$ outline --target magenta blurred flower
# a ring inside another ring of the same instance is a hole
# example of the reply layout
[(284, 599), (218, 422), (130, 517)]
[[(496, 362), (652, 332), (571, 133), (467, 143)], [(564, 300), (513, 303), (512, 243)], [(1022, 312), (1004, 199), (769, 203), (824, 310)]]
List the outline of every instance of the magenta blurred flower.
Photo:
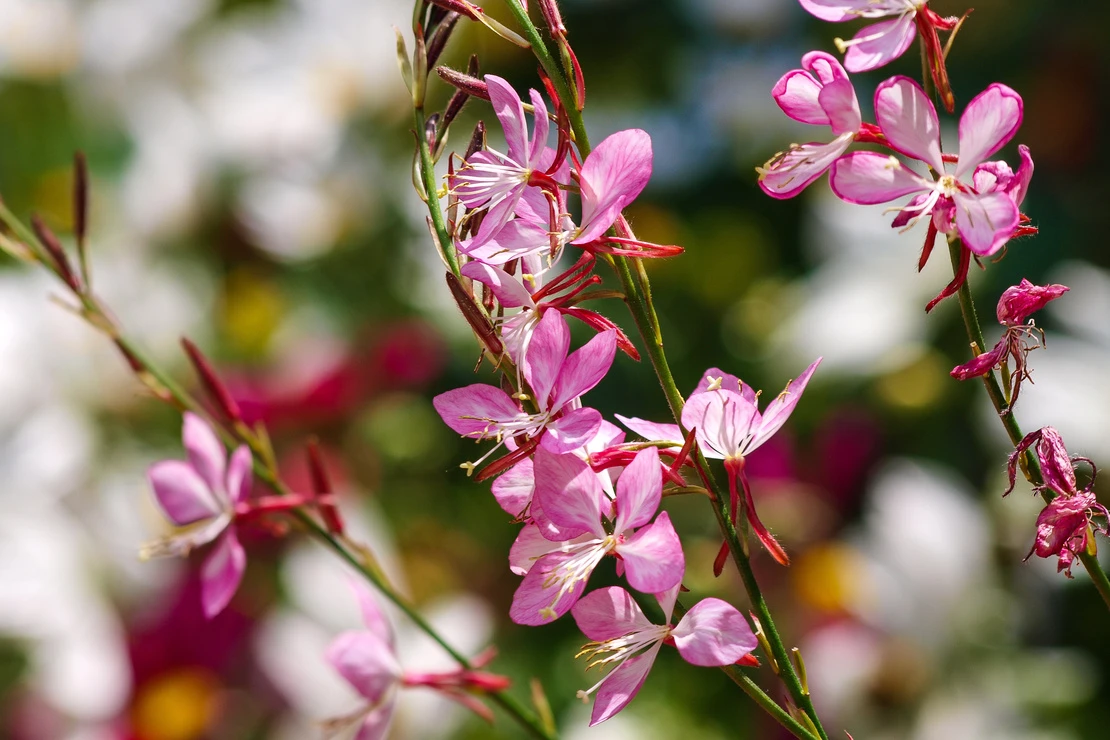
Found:
[[(444, 422), (460, 435), (477, 440), (496, 439), (499, 447), (507, 439), (515, 439), (520, 445), (497, 470), (502, 470), (530, 454), (537, 444), (556, 454), (572, 451), (582, 446), (597, 433), (602, 420), (599, 411), (579, 406), (578, 398), (598, 384), (608, 371), (615, 357), (616, 335), (612, 330), (599, 333), (584, 346), (569, 354), (570, 334), (565, 321), (557, 311), (546, 311), (539, 321), (523, 353), (522, 372), (532, 392), (537, 413), (528, 413), (501, 388), (482, 384), (476, 384), (446, 392), (435, 397), (433, 403)], [(463, 464), (471, 472), (479, 462)]]
[(670, 621), (678, 591), (678, 586), (656, 594), (667, 623), (659, 626), (647, 620), (639, 606), (628, 592), (618, 587), (609, 587), (596, 590), (580, 599), (571, 611), (579, 628), (591, 641), (580, 653), (592, 661), (589, 666), (616, 664), (614, 668), (594, 686), (577, 694), (584, 699), (597, 692), (590, 725), (600, 724), (622, 710), (640, 690), (663, 643), (673, 644), (686, 661), (697, 666), (709, 667), (735, 664), (756, 648), (758, 642), (743, 614), (725, 602), (714, 598), (703, 599), (693, 607), (673, 626)]
[(183, 530), (143, 546), (140, 557), (184, 556), (195, 548), (218, 539), (215, 547), (205, 560), (201, 571), (203, 612), (210, 618), (224, 609), (237, 589), (245, 569), (246, 555), (238, 539), (234, 522), (239, 507), (245, 504), (252, 485), (252, 459), (249, 449), (244, 445), (235, 450), (229, 464), (225, 448), (207, 422), (194, 414), (185, 412), (183, 427), (183, 441), (189, 461), (169, 460), (153, 464), (148, 471), (156, 502), (172, 523)]
[[(575, 454), (552, 455), (541, 447), (534, 458), (536, 487), (534, 497), (553, 526), (537, 530), (539, 534), (552, 541), (530, 569), (515, 593), (509, 616), (518, 624), (537, 625), (551, 622), (566, 613), (579, 598), (594, 568), (607, 554), (619, 557), (618, 572), (624, 572), (630, 585), (640, 592), (657, 593), (679, 585), (685, 568), (681, 544), (666, 511), (655, 517), (661, 501), (662, 485), (658, 450), (649, 447), (639, 452), (617, 479), (615, 502), (606, 495), (596, 473)], [(541, 543), (532, 536), (530, 546), (543, 552)]]
[(783, 426), (799, 401), (811, 376), (821, 361), (820, 357), (769, 404), (761, 416), (755, 392), (733, 375), (710, 376), (710, 370), (704, 375), (697, 392), (691, 395), (682, 412), (682, 426), (695, 430), (699, 446), (706, 457), (723, 460), (729, 480), (732, 515), (735, 523), (741, 500), (740, 490), (748, 519), (758, 537), (771, 554), (783, 565), (789, 564), (789, 557), (757, 516), (744, 470), (745, 456), (759, 447)]
[[(406, 673), (398, 660), (393, 633), (388, 621), (368, 591), (357, 583), (352, 586), (358, 598), (366, 630), (342, 632), (328, 647), (325, 656), (328, 663), (366, 700), (366, 704), (350, 714), (327, 721), (324, 726), (326, 737), (336, 737), (357, 727), (355, 740), (379, 740), (386, 736), (396, 705), (399, 689), (403, 686), (423, 686), (437, 690), (464, 705), (487, 720), (492, 719), (489, 710), (475, 698), (474, 694), (500, 691), (508, 687), (510, 681), (503, 677), (474, 670), (462, 669), (445, 673)], [(471, 662), (478, 668), (494, 656), (490, 653)]]
[(1019, 395), (1021, 383), (1030, 377), (1027, 361), (1028, 352), (1045, 345), (1043, 331), (1030, 322), (1025, 323), (1030, 314), (1041, 309), (1049, 302), (1063, 295), (1070, 288), (1057, 284), (1038, 286), (1023, 278), (1019, 285), (1010, 287), (1002, 294), (997, 307), (997, 318), (1004, 328), (1003, 336), (993, 348), (950, 370), (950, 375), (960, 381), (987, 375), (995, 368), (1007, 368), (1011, 357), (1014, 364), (1010, 377), (1008, 408), (1012, 408)]
[(856, 138), (863, 125), (856, 95), (846, 72), (836, 59), (824, 52), (812, 51), (802, 57), (802, 68), (790, 71), (777, 82), (772, 91), (773, 98), (786, 115), (799, 122), (830, 127), (835, 138), (829, 143), (793, 144), (788, 151), (777, 154), (762, 167), (757, 167), (760, 188), (771, 197), (782, 199), (793, 197), (822, 175)]
[(926, 164), (940, 177), (936, 180), (919, 174), (894, 157), (876, 152), (853, 152), (832, 163), (830, 186), (841, 199), (856, 204), (880, 204), (906, 195), (921, 194), (901, 209), (902, 213), (893, 224), (898, 227), (929, 215), (936, 230), (946, 234), (956, 230), (969, 250), (984, 257), (994, 254), (1010, 239), (1019, 223), (1019, 212), (1012, 193), (996, 190), (979, 193), (974, 184), (976, 168), (1011, 139), (1022, 122), (1023, 99), (1010, 87), (994, 83), (969, 103), (960, 120), (959, 133), (960, 155), (952, 173), (946, 171), (940, 144), (940, 126), (934, 106), (917, 82), (901, 75), (882, 82), (876, 90), (874, 107), (877, 121), (891, 148)]

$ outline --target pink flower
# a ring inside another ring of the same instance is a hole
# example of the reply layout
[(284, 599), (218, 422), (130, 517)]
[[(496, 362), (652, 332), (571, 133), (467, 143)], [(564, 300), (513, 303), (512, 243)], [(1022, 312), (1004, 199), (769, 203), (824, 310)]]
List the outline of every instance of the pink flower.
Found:
[(211, 619), (227, 606), (238, 587), (245, 569), (246, 557), (236, 533), (235, 520), (239, 509), (245, 506), (252, 485), (251, 454), (245, 445), (235, 450), (229, 465), (225, 448), (207, 422), (192, 413), (185, 412), (183, 426), (183, 441), (189, 461), (169, 460), (156, 463), (149, 468), (148, 475), (157, 504), (171, 521), (183, 530), (142, 547), (140, 557), (183, 556), (195, 548), (218, 539), (215, 547), (205, 560), (201, 570), (202, 604), (205, 615)]
[[(523, 410), (517, 401), (499, 387), (477, 384), (449, 391), (433, 398), (433, 403), (444, 422), (460, 435), (477, 440), (496, 439), (499, 447), (507, 438), (517, 440), (520, 446), (495, 469), (497, 473), (528, 455), (538, 444), (549, 451), (558, 454), (579, 448), (596, 433), (601, 423), (600, 412), (579, 406), (578, 398), (598, 384), (608, 371), (615, 357), (616, 335), (612, 329), (598, 334), (583, 347), (568, 355), (570, 335), (565, 321), (557, 311), (547, 311), (540, 320), (523, 352), (522, 373), (532, 392), (531, 399), (538, 411), (532, 413)], [(479, 475), (479, 481), (491, 474), (488, 467)], [(471, 472), (479, 463), (463, 464)]]
[(1070, 457), (1058, 431), (1052, 427), (1045, 427), (1026, 435), (1011, 454), (1008, 461), (1009, 486), (1003, 495), (1008, 495), (1013, 489), (1016, 482), (1016, 471), (1020, 457), (1031, 447), (1035, 448), (1042, 477), (1042, 484), (1036, 488), (1038, 492), (1048, 491), (1055, 496), (1070, 496), (1078, 493), (1074, 465), (1077, 461), (1085, 462), (1094, 469), (1094, 465), (1089, 459), (1082, 457)]
[(1005, 368), (1012, 357), (1014, 366), (1009, 376), (1012, 387), (1006, 389), (1009, 393), (1008, 408), (1012, 408), (1019, 395), (1021, 383), (1030, 376), (1027, 364), (1028, 352), (1045, 345), (1043, 332), (1032, 323), (1024, 323), (1030, 314), (1041, 309), (1049, 302), (1059, 297), (1069, 290), (1066, 286), (1055, 284), (1044, 286), (1036, 286), (1024, 278), (1019, 285), (1008, 288), (1000, 298), (997, 308), (997, 318), (1004, 328), (1003, 336), (991, 350), (978, 355), (968, 362), (953, 368), (950, 372), (951, 376), (959, 380), (985, 376), (995, 368)]
[(854, 73), (876, 69), (901, 56), (909, 47), (915, 37), (915, 31), (920, 29), (925, 43), (925, 51), (933, 80), (945, 104), (946, 109), (951, 113), (954, 104), (944, 64), (944, 54), (936, 31), (955, 31), (963, 19), (942, 17), (927, 7), (928, 0), (798, 0), (803, 8), (816, 17), (829, 22), (842, 22), (861, 18), (872, 19), (894, 17), (865, 27), (851, 40), (834, 39), (839, 51), (845, 54), (844, 67)]
[[(1070, 496), (1056, 496), (1038, 516), (1036, 540), (1027, 558), (1035, 553), (1041, 558), (1058, 557), (1058, 572), (1062, 571), (1071, 579), (1071, 566), (1074, 558), (1089, 548), (1091, 527), (1105, 535), (1110, 534), (1107, 523), (1110, 515), (1105, 506), (1098, 503), (1093, 493), (1085, 492)], [(1094, 521), (1095, 515), (1101, 517), (1101, 524)]]
[(655, 593), (678, 586), (685, 568), (680, 542), (666, 511), (653, 520), (661, 502), (662, 484), (658, 453), (653, 447), (640, 451), (617, 479), (615, 503), (606, 496), (598, 477), (587, 464), (574, 455), (554, 455), (540, 448), (534, 459), (536, 487), (534, 498), (557, 531), (540, 530), (540, 535), (559, 538), (531, 567), (515, 594), (509, 615), (517, 624), (536, 625), (548, 623), (565, 614), (578, 600), (594, 568), (608, 554), (620, 558), (618, 572), (623, 570), (630, 585), (640, 592)]
[(856, 138), (863, 125), (855, 92), (844, 69), (836, 59), (824, 52), (812, 51), (802, 57), (802, 69), (791, 70), (777, 82), (772, 91), (775, 101), (790, 118), (807, 124), (830, 126), (835, 137), (830, 143), (793, 144), (788, 151), (778, 154), (757, 170), (761, 189), (770, 196), (780, 199), (793, 197), (822, 175)]
[(693, 607), (673, 626), (670, 622), (678, 590), (678, 586), (656, 594), (667, 623), (659, 626), (648, 621), (631, 595), (620, 587), (611, 587), (595, 590), (578, 601), (572, 611), (579, 629), (592, 641), (581, 650), (592, 661), (589, 666), (615, 664), (614, 668), (589, 690), (577, 692), (584, 699), (597, 692), (590, 725), (600, 724), (622, 710), (635, 696), (643, 685), (661, 647), (665, 642), (674, 645), (685, 660), (693, 665), (707, 667), (734, 664), (756, 648), (758, 641), (742, 614), (726, 602), (713, 598), (704, 599)]
[(838, 159), (832, 166), (830, 181), (833, 191), (846, 202), (861, 204), (883, 203), (906, 195), (923, 194), (899, 210), (912, 215), (906, 222), (928, 214), (935, 228), (944, 234), (956, 230), (969, 250), (984, 257), (996, 253), (1011, 236), (1019, 223), (1019, 211), (1011, 194), (1001, 191), (978, 192), (974, 183), (975, 169), (1010, 140), (1022, 122), (1022, 98), (1011, 88), (994, 83), (969, 103), (961, 118), (959, 129), (960, 155), (953, 171), (949, 174), (940, 148), (939, 123), (934, 106), (917, 82), (905, 77), (894, 77), (880, 84), (875, 95), (876, 119), (891, 148), (927, 164), (940, 178), (934, 181), (903, 165), (896, 157), (873, 152), (853, 152)]
[(759, 447), (782, 427), (798, 403), (811, 376), (821, 361), (820, 357), (796, 379), (790, 382), (784, 391), (769, 404), (762, 415), (758, 410), (756, 393), (734, 376), (724, 374), (714, 378), (708, 370), (698, 387), (706, 390), (691, 395), (683, 410), (681, 420), (684, 428), (695, 429), (699, 446), (706, 457), (723, 460), (729, 480), (732, 515), (735, 523), (741, 499), (739, 484), (743, 492), (742, 497), (748, 519), (758, 537), (771, 554), (783, 565), (790, 563), (787, 554), (757, 517), (744, 470), (745, 456)]
[[(327, 721), (324, 728), (330, 737), (358, 726), (355, 740), (379, 740), (386, 736), (396, 705), (399, 689), (403, 686), (423, 686), (435, 689), (454, 699), (486, 719), (492, 719), (489, 710), (471, 695), (504, 690), (510, 682), (503, 677), (478, 671), (463, 669), (446, 673), (405, 673), (398, 659), (392, 629), (369, 592), (359, 584), (353, 584), (367, 630), (343, 632), (327, 648), (325, 659), (366, 701), (365, 705), (348, 715)], [(492, 658), (491, 654), (473, 662), (478, 668)]]

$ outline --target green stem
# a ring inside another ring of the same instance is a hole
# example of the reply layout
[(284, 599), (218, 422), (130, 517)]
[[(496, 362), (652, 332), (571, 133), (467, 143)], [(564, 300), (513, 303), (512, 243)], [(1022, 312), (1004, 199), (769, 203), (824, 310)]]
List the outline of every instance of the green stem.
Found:
[[(743, 544), (731, 520), (727, 495), (722, 495), (720, 487), (709, 472), (704, 459), (698, 451), (697, 456), (700, 467), (705, 473), (707, 486), (712, 492), (713, 510), (742, 578), (746, 590), (772, 649), (773, 657), (780, 667), (780, 676), (794, 702), (810, 717), (822, 740), (828, 740), (809, 695), (802, 686), (789, 655), (776, 629), (769, 609), (756, 580)], [(639, 261), (614, 256), (612, 263), (624, 290), (627, 302), (675, 421), (681, 426), (681, 414), (685, 399), (676, 384), (664, 351), (660, 326), (650, 300), (650, 283)], [(585, 159), (591, 150), (581, 113), (577, 108), (564, 71), (549, 52), (542, 36), (518, 0), (504, 1), (520, 25), (538, 60), (550, 79), (568, 118), (581, 158)]]
[(424, 197), (436, 236), (437, 246), (446, 265), (455, 276), (461, 275), (453, 240), (449, 233), (439, 201), (435, 172), (435, 167), (425, 133), (426, 119), (422, 107), (414, 107), (414, 120), (419, 158), (419, 167), (424, 193)]
[[(1012, 409), (1007, 405), (1003, 391), (993, 370), (984, 377), (984, 385), (996, 413), (1013, 445), (1018, 445), (1024, 436)], [(969, 340), (982, 352), (987, 350), (972, 295), (966, 279), (957, 292), (964, 325)], [(1079, 557), (1106, 606), (1110, 610), (1110, 579), (1100, 566), (1096, 557), (1084, 550)], [(1041, 487), (1044, 481), (1039, 462), (1030, 449), (1024, 453), (1024, 470), (1027, 478), (1034, 487)], [(960, 252), (964, 248), (961, 240), (957, 238), (949, 242), (950, 255), (955, 275), (960, 259)], [(1052, 497), (1047, 491), (1042, 494), (1046, 504)]]

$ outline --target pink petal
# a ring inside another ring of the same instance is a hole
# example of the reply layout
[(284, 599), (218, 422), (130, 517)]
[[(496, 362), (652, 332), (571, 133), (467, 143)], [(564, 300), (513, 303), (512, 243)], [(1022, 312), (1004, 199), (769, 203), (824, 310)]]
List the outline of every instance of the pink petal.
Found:
[(799, 0), (802, 7), (809, 13), (822, 20), (830, 22), (840, 22), (854, 19), (859, 16), (853, 12), (860, 3), (846, 0)]
[(873, 152), (861, 152), (845, 154), (834, 162), (830, 171), (830, 187), (837, 196), (846, 202), (864, 205), (883, 203), (908, 194), (930, 190), (931, 186), (893, 157)]
[(527, 162), (528, 146), (523, 106), (518, 94), (503, 78), (493, 75), (485, 75), (491, 101), (495, 114), (503, 128), (507, 145), (507, 156), (515, 162), (523, 166)]
[(206, 420), (190, 412), (185, 412), (183, 424), (183, 442), (190, 463), (213, 492), (224, 492), (227, 458), (226, 449)]
[(614, 133), (601, 142), (587, 157), (580, 170), (582, 209), (581, 233), (570, 243), (579, 244), (595, 240), (608, 230), (622, 210), (640, 194), (650, 178), (652, 166), (651, 140), (647, 133), (637, 128)]
[(640, 527), (649, 522), (658, 510), (661, 502), (662, 482), (659, 461), (659, 454), (656, 448), (648, 447), (638, 452), (631, 463), (622, 472), (616, 484), (617, 517), (614, 528), (616, 533), (622, 533), (628, 529)]
[(571, 452), (585, 446), (597, 433), (601, 426), (602, 416), (595, 408), (578, 408), (565, 414), (547, 425), (540, 444), (543, 449), (556, 454)]
[(364, 718), (361, 727), (353, 740), (384, 740), (387, 736), (396, 705), (395, 699), (391, 699), (372, 711)]
[(220, 538), (202, 565), (200, 576), (201, 580), (201, 598), (203, 611), (206, 617), (211, 619), (221, 612), (231, 600), (238, 588), (246, 567), (246, 556), (233, 526), (228, 528)]
[(546, 538), (537, 525), (527, 524), (521, 530), (510, 549), (509, 560), (510, 570), (517, 575), (524, 576), (540, 558), (558, 549), (560, 544)]
[(370, 632), (360, 631), (346, 631), (335, 638), (325, 652), (325, 659), (360, 695), (372, 702), (378, 702), (400, 682), (403, 672), (391, 645)]
[(625, 417), (619, 414), (614, 414), (616, 418), (626, 427), (646, 440), (653, 441), (671, 441), (676, 443), (674, 450), (680, 449), (684, 438), (678, 425), (652, 422), (634, 417)]
[(822, 87), (807, 70), (795, 69), (785, 74), (776, 84), (772, 90), (772, 97), (787, 116), (800, 122), (815, 125), (829, 125), (829, 117), (817, 100)]
[(191, 464), (177, 460), (169, 460), (156, 463), (148, 469), (148, 477), (157, 503), (170, 520), (176, 525), (180, 526), (215, 517), (222, 513), (222, 506), (203, 479), (199, 476)]
[[(519, 218), (507, 222), (494, 234), (480, 243), (476, 238), (458, 244), (460, 251), (481, 262), (492, 265), (501, 265), (507, 262), (533, 254), (542, 253), (550, 250), (550, 239), (545, 225), (528, 220)], [(523, 197), (520, 202), (525, 202)]]
[(625, 564), (627, 581), (635, 590), (647, 593), (658, 593), (673, 588), (681, 582), (686, 567), (680, 541), (667, 512), (663, 511), (653, 523), (640, 529), (630, 538), (615, 549)]
[(881, 83), (876, 89), (874, 104), (876, 120), (891, 146), (898, 151), (928, 164), (937, 172), (943, 172), (943, 164), (941, 155), (939, 123), (935, 108), (918, 83), (908, 77), (896, 76)]
[(453, 430), (462, 436), (477, 439), (482, 439), (496, 436), (501, 424), (519, 417), (523, 414), (512, 399), (502, 390), (493, 386), (481, 384), (474, 384), (466, 387), (448, 391), (433, 398), (433, 405), (445, 423)]
[(694, 665), (706, 667), (730, 665), (754, 650), (759, 644), (744, 616), (734, 606), (715, 598), (708, 598), (701, 601), (689, 610), (672, 632), (676, 648), (685, 660)]
[(533, 309), (535, 305), (529, 290), (523, 286), (521, 282), (504, 271), (490, 265), (475, 261), (464, 264), (460, 271), (462, 275), (488, 286), (502, 306), (506, 308), (516, 308), (526, 306)]
[[(562, 366), (555, 384), (551, 410), (559, 409), (594, 388), (608, 372), (614, 360), (617, 346), (616, 331), (611, 329), (597, 334), (589, 340), (587, 344), (570, 354)], [(548, 314), (557, 313), (549, 310)]]
[(823, 175), (843, 153), (853, 141), (854, 134), (846, 133), (826, 144), (818, 143), (810, 143), (792, 146), (786, 153), (778, 155), (756, 171), (759, 175), (758, 184), (767, 195), (777, 199), (787, 199), (795, 196)]
[[(899, 57), (907, 50), (915, 37), (916, 32), (913, 12), (908, 12), (895, 19), (879, 22), (865, 27), (859, 31), (853, 39), (858, 42), (849, 46), (845, 54), (844, 65), (847, 70), (853, 73), (869, 71), (881, 67)], [(869, 40), (857, 41), (865, 38)]]
[(964, 243), (972, 252), (981, 256), (988, 256), (994, 254), (1008, 241), (1019, 221), (1019, 212), (1012, 199), (1004, 193), (996, 192), (980, 195), (957, 193), (952, 198), (955, 205), (955, 220), (958, 231)]
[(833, 81), (828, 84), (820, 91), (819, 98), (820, 104), (827, 114), (833, 133), (839, 137), (846, 134), (854, 135), (859, 131), (862, 121), (859, 106), (853, 87), (847, 79)]
[(1028, 188), (1034, 169), (1034, 165), (1031, 157), (1029, 148), (1024, 145), (1019, 145), (1018, 149), (1021, 162), (1019, 169), (1011, 183), (1009, 189), (1009, 194), (1016, 204), (1020, 207), (1026, 195)]
[(246, 445), (241, 445), (236, 449), (231, 458), (227, 476), (227, 491), (233, 504), (245, 502), (251, 493), (253, 480), (252, 469), (253, 462), (250, 450)]
[(535, 499), (542, 505), (545, 516), (572, 536), (590, 532), (601, 538), (607, 535), (601, 525), (602, 515), (608, 513), (607, 499), (596, 474), (583, 460), (573, 454), (552, 454), (540, 447), (536, 452), (534, 460), (536, 477)]
[(752, 425), (758, 412), (754, 405), (738, 394), (722, 390), (691, 396), (682, 412), (682, 423), (685, 428), (696, 429), (696, 436), (703, 453), (708, 457), (723, 459), (740, 455), (752, 429)]
[[(551, 577), (571, 556), (563, 552), (554, 552), (543, 557), (531, 568), (514, 594), (510, 610), (510, 617), (514, 623), (523, 625), (536, 626), (549, 623), (568, 612), (578, 600), (586, 586), (586, 578), (575, 581), (571, 588), (556, 599), (560, 592), (561, 582)], [(550, 584), (545, 588), (545, 582)]]
[(757, 397), (753, 389), (737, 377), (716, 367), (711, 367), (705, 371), (697, 386), (691, 395), (695, 395), (709, 391), (711, 386), (740, 394), (755, 406), (757, 402)]
[[(1052, 427), (1043, 427), (1037, 446), (1037, 452), (1038, 460), (1041, 466), (1045, 485), (1054, 491), (1062, 497), (1071, 495), (1076, 493), (1077, 483), (1073, 463), (1058, 431)], [(1059, 497), (1051, 503), (1057, 503)]]
[(610, 718), (623, 709), (635, 696), (643, 685), (662, 644), (657, 643), (645, 652), (626, 660), (609, 674), (597, 691), (595, 698), (595, 704), (592, 712), (590, 726), (594, 726)]
[(999, 322), (1004, 325), (1015, 326), (1024, 323), (1030, 315), (1042, 309), (1050, 302), (1068, 292), (1069, 287), (1059, 284), (1052, 284), (1044, 286), (1038, 286), (1023, 278), (1019, 285), (1010, 287), (1005, 290), (999, 300), (996, 311)]
[(821, 85), (828, 85), (838, 80), (849, 80), (847, 73), (838, 60), (828, 53), (820, 51), (811, 51), (802, 56), (801, 62), (802, 68), (810, 72)]
[(535, 400), (541, 409), (549, 409), (549, 397), (566, 359), (570, 341), (570, 334), (565, 321), (558, 311), (545, 311), (539, 322), (524, 352), (522, 367), (525, 378), (533, 392)]
[(1021, 124), (1023, 116), (1023, 101), (1018, 93), (1005, 85), (994, 83), (968, 103), (961, 117), (959, 128), (959, 161), (955, 171), (956, 178), (960, 178), (1003, 147), (1014, 135)]
[(495, 479), (492, 485), (492, 493), (503, 510), (514, 518), (519, 518), (524, 514), (532, 498), (534, 489), (534, 472), (532, 458), (525, 458)]
[(761, 422), (751, 441), (744, 450), (746, 454), (756, 449), (782, 427), (789, 417), (799, 401), (812, 375), (822, 360), (819, 356), (798, 378), (791, 381), (783, 392), (768, 404), (763, 414)]
[(541, 95), (535, 90), (530, 90), (530, 95), (533, 106), (533, 137), (527, 160), (527, 166), (532, 169), (540, 168), (548, 137), (549, 123), (546, 105)]
[(373, 594), (361, 581), (352, 578), (350, 582), (358, 603), (363, 622), (368, 632), (376, 637), (388, 646), (392, 650), (395, 645), (394, 634), (390, 623)]
[(961, 381), (986, 375), (989, 371), (1000, 364), (1009, 347), (1008, 343), (1004, 338), (989, 351), (981, 353), (967, 363), (957, 366), (950, 371), (950, 375), (954, 378)]
[(592, 641), (601, 642), (621, 637), (634, 631), (648, 629), (654, 626), (644, 615), (640, 607), (628, 592), (620, 587), (612, 586), (597, 589), (582, 597), (572, 610), (572, 615), (582, 633)]

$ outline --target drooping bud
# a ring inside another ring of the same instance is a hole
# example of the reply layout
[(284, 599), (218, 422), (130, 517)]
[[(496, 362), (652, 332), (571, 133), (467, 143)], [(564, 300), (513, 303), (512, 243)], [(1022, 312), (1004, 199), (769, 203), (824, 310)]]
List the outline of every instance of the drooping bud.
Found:
[(470, 74), (466, 74), (445, 66), (437, 66), (436, 73), (445, 81), (466, 94), (489, 101), (490, 97), (487, 83)]
[(187, 355), (208, 395), (227, 419), (237, 422), (243, 421), (240, 408), (208, 360), (194, 343), (187, 338), (182, 337), (181, 343)]
[(1059, 495), (1070, 495), (1076, 492), (1076, 479), (1074, 467), (1060, 435), (1053, 427), (1046, 427), (1041, 430), (1041, 436), (1037, 446), (1037, 455), (1045, 485)]
[(1056, 284), (1038, 286), (1023, 278), (1020, 284), (1006, 289), (1000, 298), (997, 308), (997, 316), (1000, 323), (1007, 326), (1014, 326), (1025, 323), (1026, 319), (1033, 313), (1040, 310), (1051, 301), (1059, 297), (1069, 290), (1067, 286)]

